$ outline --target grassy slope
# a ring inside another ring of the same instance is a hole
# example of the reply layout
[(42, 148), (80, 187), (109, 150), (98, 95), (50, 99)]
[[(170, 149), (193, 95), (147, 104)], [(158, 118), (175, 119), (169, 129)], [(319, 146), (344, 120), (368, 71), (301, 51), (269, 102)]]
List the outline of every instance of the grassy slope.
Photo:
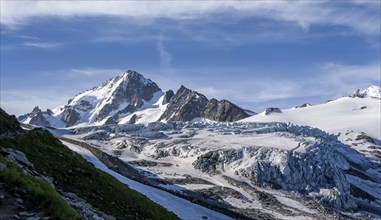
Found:
[(38, 203), (42, 205), (48, 215), (50, 215), (54, 219), (83, 219), (75, 210), (65, 203), (63, 199), (56, 191), (51, 185), (35, 177), (30, 176), (24, 173), (22, 169), (15, 164), (11, 162), (4, 157), (0, 156), (0, 162), (7, 165), (7, 169), (0, 171), (0, 181), (5, 182), (10, 185), (14, 187), (26, 189), (31, 195), (37, 199)]
[[(35, 129), (19, 135), (15, 138), (11, 139), (0, 139), (0, 146), (6, 148), (12, 148), (24, 152), (29, 160), (33, 163), (37, 171), (53, 178), (55, 187), (63, 191), (76, 193), (80, 197), (84, 199), (98, 209), (119, 219), (178, 219), (175, 215), (148, 199), (148, 198), (129, 188), (108, 174), (95, 168), (92, 164), (88, 162), (79, 155), (71, 151), (48, 132), (41, 129)], [(0, 125), (4, 117), (0, 111)], [(15, 124), (10, 123), (12, 128)], [(12, 118), (7, 120), (12, 122)]]
[(0, 108), (0, 135), (2, 134), (13, 133), (21, 130), (20, 126), (15, 116), (11, 116), (7, 114), (4, 110)]

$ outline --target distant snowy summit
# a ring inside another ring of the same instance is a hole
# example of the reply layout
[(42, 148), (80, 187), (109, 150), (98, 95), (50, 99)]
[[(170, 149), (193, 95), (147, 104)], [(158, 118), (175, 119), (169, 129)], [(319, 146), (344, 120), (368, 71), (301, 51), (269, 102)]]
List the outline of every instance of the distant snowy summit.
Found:
[(373, 98), (377, 98), (381, 99), (381, 90), (380, 86), (373, 85), (363, 90), (358, 89), (353, 93), (352, 97), (366, 98), (369, 97)]
[(36, 106), (31, 113), (20, 116), (18, 120), (22, 123), (48, 127), (49, 126), (59, 128), (64, 127), (113, 124), (133, 124), (137, 123), (146, 124), (157, 121), (186, 121), (199, 120), (226, 121), (236, 121), (250, 116), (247, 111), (226, 100), (207, 99), (204, 95), (181, 86), (179, 90), (175, 93), (171, 90), (164, 92), (159, 88), (155, 82), (145, 78), (139, 73), (133, 70), (129, 70), (109, 80), (102, 84), (80, 93), (68, 101), (67, 104), (56, 108), (52, 110), (42, 111)]

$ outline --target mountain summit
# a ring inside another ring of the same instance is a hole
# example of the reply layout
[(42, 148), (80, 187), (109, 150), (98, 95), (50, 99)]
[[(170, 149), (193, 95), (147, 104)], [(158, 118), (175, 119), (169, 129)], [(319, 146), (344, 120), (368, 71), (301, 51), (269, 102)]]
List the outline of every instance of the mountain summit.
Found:
[(131, 113), (134, 112), (143, 106), (145, 102), (152, 100), (156, 96), (161, 96), (163, 93), (159, 87), (155, 83), (148, 79), (146, 79), (140, 74), (134, 71), (128, 70), (128, 71), (107, 81), (100, 86), (91, 89), (79, 94), (69, 101), (67, 105), (62, 108), (62, 119), (66, 124), (67, 127), (71, 126), (80, 121), (87, 123), (103, 123), (107, 122), (108, 116), (112, 116)]
[(171, 90), (164, 93), (155, 82), (153, 82), (134, 70), (129, 70), (108, 80), (102, 84), (78, 94), (67, 102), (67, 104), (53, 110), (41, 111), (38, 107), (34, 108), (32, 112), (19, 117), (20, 122), (39, 126), (68, 127), (79, 125), (96, 125), (111, 124), (142, 123), (147, 124), (158, 120), (169, 121), (189, 121), (199, 118), (204, 118), (217, 121), (233, 121), (242, 119), (249, 116), (244, 110), (233, 104), (225, 100), (219, 102), (214, 99), (209, 101), (204, 95), (188, 89), (183, 86), (178, 90), (176, 94)]
[(363, 90), (358, 89), (353, 93), (352, 97), (366, 98), (367, 97), (376, 98), (380, 98), (381, 100), (381, 90), (380, 86), (373, 85)]
[(219, 101), (215, 99), (208, 100), (205, 96), (195, 91), (190, 90), (182, 85), (175, 95), (172, 97), (166, 110), (162, 115), (160, 119), (163, 119), (169, 121), (190, 121), (196, 118), (203, 118), (208, 119), (214, 121), (236, 121), (250, 116), (246, 111), (240, 108), (227, 100), (223, 100)]

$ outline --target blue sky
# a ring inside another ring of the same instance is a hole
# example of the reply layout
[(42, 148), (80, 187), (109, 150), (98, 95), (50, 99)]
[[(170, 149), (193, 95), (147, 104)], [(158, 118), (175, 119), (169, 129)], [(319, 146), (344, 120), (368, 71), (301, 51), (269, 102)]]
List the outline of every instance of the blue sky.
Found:
[(355, 89), (381, 84), (380, 49), (380, 1), (270, 1), (207, 1), (203, 2), (181, 1), (162, 2), (116, 1), (1, 1), (1, 107), (10, 113), (17, 115), (28, 112), (37, 105), (43, 109), (56, 107), (66, 103), (69, 98), (129, 69), (133, 69), (156, 82), (163, 90), (172, 89), (176, 91), (182, 84), (211, 98), (227, 99), (243, 107), (259, 112), (270, 106), (286, 108), (305, 103), (317, 104), (352, 93)]

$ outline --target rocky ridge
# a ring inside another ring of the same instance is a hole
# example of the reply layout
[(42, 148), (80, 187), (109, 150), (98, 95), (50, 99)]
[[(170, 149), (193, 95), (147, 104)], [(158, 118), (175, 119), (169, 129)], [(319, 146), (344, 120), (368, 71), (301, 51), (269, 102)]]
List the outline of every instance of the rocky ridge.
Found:
[(176, 93), (170, 100), (167, 108), (165, 112), (161, 115), (160, 120), (171, 121), (191, 121), (198, 118), (203, 118), (208, 119), (214, 121), (224, 121), (230, 122), (239, 120), (250, 116), (246, 111), (230, 102), (226, 100), (219, 101), (215, 99), (208, 100), (205, 96), (195, 91), (193, 91), (183, 86), (182, 85)]

